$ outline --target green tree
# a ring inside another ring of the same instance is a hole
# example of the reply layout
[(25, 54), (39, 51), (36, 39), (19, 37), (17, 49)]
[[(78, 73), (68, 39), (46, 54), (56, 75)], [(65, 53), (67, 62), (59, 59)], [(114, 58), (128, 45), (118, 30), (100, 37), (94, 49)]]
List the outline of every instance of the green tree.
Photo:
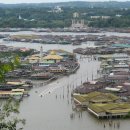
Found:
[(19, 56), (15, 55), (17, 56), (13, 56), (11, 60), (9, 61), (11, 62), (6, 63), (2, 63), (0, 60), (0, 82), (5, 82), (5, 77), (4, 76), (7, 72), (12, 71), (15, 67), (19, 67), (20, 63), (20, 59)]
[(17, 54), (13, 59), (13, 63), (15, 67), (16, 65), (16, 67), (20, 65), (20, 58)]
[(5, 80), (4, 76), (5, 74), (6, 73), (14, 69), (14, 64), (12, 62), (6, 63), (4, 63), (0, 62), (0, 82), (4, 82)]

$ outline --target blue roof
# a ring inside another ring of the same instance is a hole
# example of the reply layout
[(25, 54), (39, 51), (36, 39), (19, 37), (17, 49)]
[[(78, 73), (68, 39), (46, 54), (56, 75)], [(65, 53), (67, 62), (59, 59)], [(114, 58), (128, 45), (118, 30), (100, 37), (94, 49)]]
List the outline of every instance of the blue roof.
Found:
[(126, 48), (130, 48), (130, 44), (113, 44), (112, 47), (119, 47)]

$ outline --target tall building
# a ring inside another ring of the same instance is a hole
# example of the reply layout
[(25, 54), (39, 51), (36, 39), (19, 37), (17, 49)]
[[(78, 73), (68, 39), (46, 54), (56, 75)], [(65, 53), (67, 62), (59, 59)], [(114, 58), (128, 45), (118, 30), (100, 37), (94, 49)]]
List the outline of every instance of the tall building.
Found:
[(79, 18), (79, 13), (75, 12), (74, 14), (73, 12), (73, 18)]
[(75, 12), (74, 14), (73, 12), (73, 17), (71, 27), (74, 28), (79, 28), (80, 29), (88, 27), (85, 25), (84, 19), (80, 19), (79, 14), (80, 13)]

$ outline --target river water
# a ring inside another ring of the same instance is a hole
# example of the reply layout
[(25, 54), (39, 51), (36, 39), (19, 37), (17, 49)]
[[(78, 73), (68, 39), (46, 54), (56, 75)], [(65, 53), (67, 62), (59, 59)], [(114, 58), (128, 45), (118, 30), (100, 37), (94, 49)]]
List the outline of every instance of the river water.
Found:
[(80, 69), (77, 72), (77, 73), (70, 76), (66, 76), (55, 81), (45, 86), (36, 87), (31, 90), (30, 93), (31, 96), (23, 101), (21, 104), (20, 110), (22, 117), (26, 119), (27, 123), (25, 127), (25, 130), (44, 130), (42, 129), (49, 130), (61, 130), (59, 129), (66, 130), (70, 130), (74, 129), (77, 130), (81, 129), (83, 130), (89, 127), (91, 128), (92, 124), (97, 121), (92, 119), (90, 115), (86, 112), (82, 113), (82, 118), (79, 118), (79, 112), (74, 112), (76, 117), (72, 120), (69, 115), (73, 112), (72, 108), (71, 99), (71, 91), (78, 85), (82, 82), (87, 80), (87, 74), (89, 78), (91, 81), (92, 75), (92, 71), (96, 77), (96, 69), (98, 68), (99, 64), (96, 60), (91, 62), (87, 59), (80, 61), (81, 65)]
[(79, 32), (74, 32), (76, 33), (72, 32), (41, 32), (27, 31), (20, 31), (18, 32), (0, 32), (0, 34), (4, 34), (15, 35), (22, 35), (26, 34), (31, 35), (29, 34), (43, 35), (74, 35), (72, 36), (79, 35), (90, 35), (88, 34), (93, 35), (100, 35), (113, 36), (111, 35), (116, 36), (126, 36), (130, 37), (130, 33), (126, 33), (112, 32), (107, 32), (93, 33)]
[[(129, 130), (130, 126), (130, 120), (118, 120), (114, 120), (113, 123), (116, 124), (111, 127), (109, 127), (108, 122), (109, 121), (103, 121), (99, 120), (94, 117), (89, 113), (86, 111), (81, 112), (74, 109), (74, 105), (71, 99), (71, 92), (74, 88), (82, 83), (82, 82), (87, 81), (87, 78), (92, 81), (92, 77), (97, 78), (100, 76), (97, 73), (97, 69), (99, 69), (99, 65), (100, 65), (99, 61), (93, 60), (93, 58), (82, 58), (84, 59), (79, 59), (80, 64), (80, 68), (76, 73), (69, 76), (61, 77), (60, 79), (56, 80), (45, 86), (41, 85), (42, 81), (33, 81), (34, 83), (34, 88), (28, 93), (30, 93), (30, 97), (26, 98), (21, 102), (20, 107), (20, 117), (26, 119), (26, 124), (24, 128), (24, 130), (86, 130), (84, 129), (91, 130), (118, 130), (116, 129), (125, 130)], [(17, 47), (27, 47), (37, 49), (39, 50), (41, 45), (45, 51), (51, 49), (62, 49), (73, 52), (72, 51), (73, 49), (79, 47), (93, 46), (92, 42), (85, 43), (80, 46), (64, 45), (45, 45), (37, 43), (23, 43), (11, 42), (7, 43), (2, 43), (6, 45), (11, 45)], [(120, 121), (120, 128), (117, 128), (116, 123)], [(74, 113), (74, 118), (72, 119), (70, 118), (70, 114)], [(93, 72), (93, 77), (92, 75)]]

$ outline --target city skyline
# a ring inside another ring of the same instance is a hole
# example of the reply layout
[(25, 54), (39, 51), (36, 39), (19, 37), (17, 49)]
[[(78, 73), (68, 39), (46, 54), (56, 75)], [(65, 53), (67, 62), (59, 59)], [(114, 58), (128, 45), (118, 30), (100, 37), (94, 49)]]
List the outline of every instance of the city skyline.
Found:
[[(29, 1), (25, 0), (18, 0), (20, 1), (16, 0), (0, 0), (0, 3), (8, 4), (12, 4), (23, 3), (49, 3), (62, 2), (76, 1), (87, 1), (91, 2), (94, 1), (92, 2), (101, 1), (99, 2), (108, 1), (113, 1), (111, 0), (27, 0)], [(117, 1), (122, 1), (120, 2), (130, 1), (130, 0), (114, 0)]]

